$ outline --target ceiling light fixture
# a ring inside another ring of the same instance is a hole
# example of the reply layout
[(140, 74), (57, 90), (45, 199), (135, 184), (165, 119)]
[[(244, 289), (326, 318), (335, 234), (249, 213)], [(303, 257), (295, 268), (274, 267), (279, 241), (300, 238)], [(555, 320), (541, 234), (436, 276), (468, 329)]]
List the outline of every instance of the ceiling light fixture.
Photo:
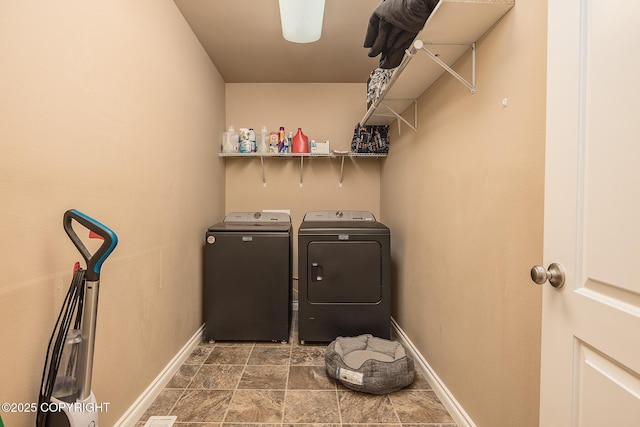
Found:
[(321, 35), (323, 20), (325, 0), (279, 0), (281, 22), (283, 37), (288, 41), (296, 43), (309, 43), (319, 40)]

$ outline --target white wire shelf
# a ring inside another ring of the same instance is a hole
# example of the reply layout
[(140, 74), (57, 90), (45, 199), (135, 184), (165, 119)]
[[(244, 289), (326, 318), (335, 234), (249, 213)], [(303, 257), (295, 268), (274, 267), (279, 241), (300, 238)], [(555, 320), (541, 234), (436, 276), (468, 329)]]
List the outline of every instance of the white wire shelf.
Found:
[(386, 157), (388, 153), (366, 153), (344, 152), (332, 152), (330, 153), (219, 153), (218, 157), (241, 158), (281, 158), (285, 159), (290, 158), (330, 158), (353, 157)]
[(345, 158), (355, 159), (358, 158), (382, 158), (387, 156), (387, 153), (365, 153), (345, 152), (320, 153), (219, 153), (218, 157), (240, 159), (260, 159), (262, 176), (262, 183), (265, 188), (267, 184), (264, 163), (264, 159), (291, 159), (300, 160), (300, 187), (303, 187), (304, 159), (318, 158), (333, 159), (340, 159), (340, 166), (339, 187), (343, 187), (344, 167), (344, 162)]
[[(365, 124), (389, 124), (396, 119), (399, 132), (401, 121), (416, 132), (417, 129), (417, 100), (443, 73), (447, 72), (457, 79), (473, 94), (476, 90), (475, 68), (476, 56), (476, 42), (515, 5), (515, 0), (440, 0), (413, 44), (406, 52), (401, 64), (395, 69), (381, 96), (370, 105), (360, 123)], [(469, 77), (464, 77), (450, 67), (471, 48), (471, 70), (465, 72)], [(413, 124), (401, 115), (413, 105)]]

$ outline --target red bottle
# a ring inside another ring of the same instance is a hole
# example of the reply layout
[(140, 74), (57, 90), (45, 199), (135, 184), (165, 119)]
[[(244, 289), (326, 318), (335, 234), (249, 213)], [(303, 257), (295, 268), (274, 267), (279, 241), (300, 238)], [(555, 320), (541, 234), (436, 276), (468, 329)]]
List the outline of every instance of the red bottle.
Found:
[(292, 153), (308, 153), (308, 137), (302, 133), (301, 127), (300, 129), (299, 127), (297, 132), (294, 136), (292, 140)]

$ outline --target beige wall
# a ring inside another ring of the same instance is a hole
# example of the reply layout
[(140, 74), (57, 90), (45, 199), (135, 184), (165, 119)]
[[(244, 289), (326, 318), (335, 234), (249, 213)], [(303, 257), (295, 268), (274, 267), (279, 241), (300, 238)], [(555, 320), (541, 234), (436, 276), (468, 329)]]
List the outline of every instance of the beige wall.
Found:
[[(268, 209), (287, 209), (291, 211), (294, 230), (296, 232), (305, 213), (312, 210), (369, 210), (379, 217), (380, 205), (380, 159), (373, 158), (345, 159), (342, 188), (340, 184), (340, 160), (321, 158), (306, 159), (303, 165), (302, 188), (300, 184), (300, 159), (265, 159), (266, 186), (263, 186), (260, 159), (246, 159), (226, 158), (226, 211), (248, 211)], [(283, 125), (287, 134), (300, 128), (311, 139), (322, 141), (329, 140), (332, 150), (349, 150), (354, 128), (364, 114), (366, 101), (366, 84), (226, 84), (226, 109), (227, 125), (260, 129), (265, 125), (271, 131), (276, 131)], [(294, 275), (297, 275), (297, 240), (294, 235)]]
[[(477, 45), (477, 91), (474, 95), (450, 75), (443, 76), (419, 100), (419, 130), (415, 133), (404, 127), (401, 137), (393, 140), (390, 155), (383, 164), (381, 182), (382, 219), (392, 230), (393, 277), (395, 289), (393, 315), (438, 375), (478, 426), (505, 427), (538, 426), (541, 289), (531, 283), (528, 272), (542, 257), (543, 197), (545, 126), (546, 1), (518, 0), (516, 5)], [(469, 75), (470, 61), (468, 55), (455, 68), (464, 75)], [(502, 107), (502, 98), (508, 98), (508, 107)]]
[[(216, 157), (218, 136), (224, 129), (224, 83), (171, 0), (119, 0), (38, 2), (2, 0), (0, 18), (0, 233), (3, 242), (0, 246), (0, 402), (36, 402), (48, 340), (71, 277), (72, 264), (81, 257), (61, 228), (64, 210), (75, 207), (115, 230), (121, 242), (102, 267), (93, 389), (99, 402), (110, 402), (109, 411), (100, 417), (101, 425), (112, 425), (202, 324), (201, 293), (201, 244), (206, 226), (224, 212), (224, 164)], [(34, 414), (1, 413), (7, 427), (33, 426)]]

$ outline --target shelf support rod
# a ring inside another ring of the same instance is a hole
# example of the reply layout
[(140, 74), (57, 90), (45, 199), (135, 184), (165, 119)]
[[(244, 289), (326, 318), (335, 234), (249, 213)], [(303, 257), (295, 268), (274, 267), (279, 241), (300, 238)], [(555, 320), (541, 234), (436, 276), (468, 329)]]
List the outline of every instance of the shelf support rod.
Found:
[(450, 67), (434, 54), (425, 47), (423, 46), (419, 48), (425, 52), (428, 56), (445, 70), (462, 83), (469, 89), (470, 89), (471, 93), (475, 93), (476, 86), (475, 83), (476, 45), (476, 42), (470, 44), (472, 52), (472, 76), (471, 78), (472, 82), (470, 83), (465, 79), (458, 73)]
[(266, 181), (264, 163), (264, 157), (262, 156), (260, 156), (261, 166), (262, 177), (263, 187), (266, 187)]
[(343, 177), (344, 163), (345, 155), (342, 155), (341, 158), (340, 176), (339, 183), (339, 187), (341, 188), (343, 184)]
[(299, 185), (302, 189), (303, 185), (303, 168), (304, 156), (300, 156), (300, 183)]
[(472, 83), (473, 89), (471, 93), (475, 93), (476, 83), (476, 44), (477, 43), (473, 42), (471, 47), (472, 51)]

